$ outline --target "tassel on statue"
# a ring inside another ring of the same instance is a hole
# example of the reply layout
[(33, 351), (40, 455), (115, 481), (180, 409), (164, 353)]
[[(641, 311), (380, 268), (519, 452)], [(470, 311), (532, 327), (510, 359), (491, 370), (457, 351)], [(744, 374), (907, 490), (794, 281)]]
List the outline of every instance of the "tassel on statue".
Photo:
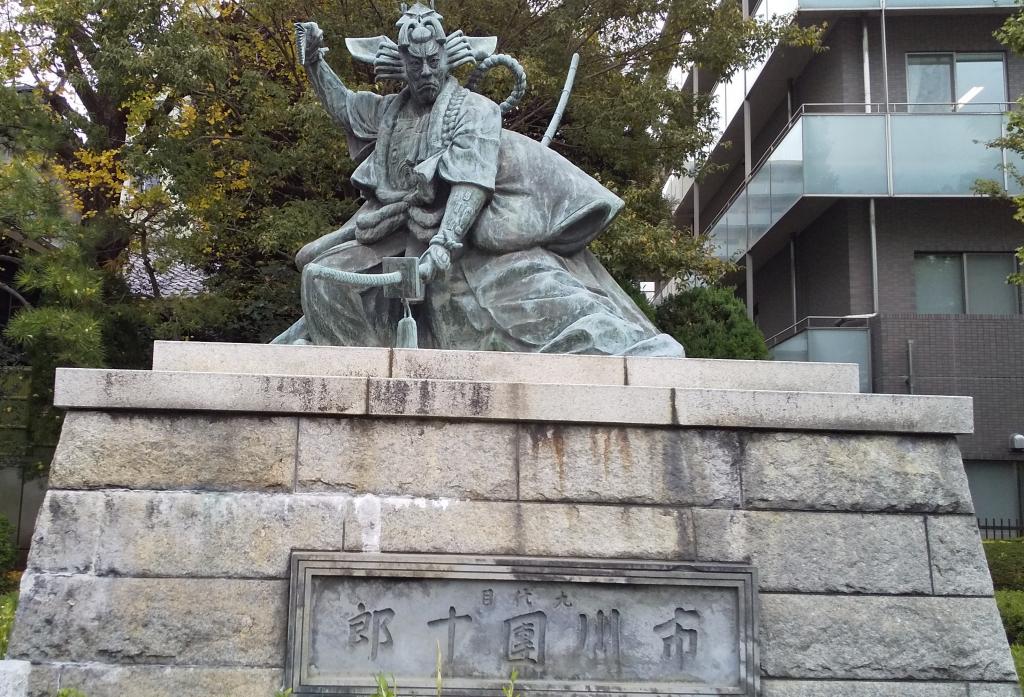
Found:
[(405, 315), (399, 322), (397, 328), (396, 348), (409, 349), (418, 349), (418, 332), (416, 322), (412, 315), (411, 308), (408, 300), (403, 299)]

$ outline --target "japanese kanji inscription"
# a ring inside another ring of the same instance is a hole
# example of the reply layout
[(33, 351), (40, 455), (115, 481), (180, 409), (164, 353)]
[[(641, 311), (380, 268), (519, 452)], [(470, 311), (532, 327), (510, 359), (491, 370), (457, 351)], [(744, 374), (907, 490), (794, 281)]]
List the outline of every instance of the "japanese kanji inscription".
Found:
[(292, 599), (289, 632), (288, 686), (298, 695), (370, 695), (373, 675), (393, 675), (405, 695), (433, 694), (437, 665), (441, 665), (446, 695), (497, 695), (513, 670), (529, 694), (566, 695), (587, 693), (689, 695), (756, 695), (756, 581), (752, 568), (734, 565), (693, 565), (605, 560), (495, 559), (446, 556), (295, 553), (292, 560)]

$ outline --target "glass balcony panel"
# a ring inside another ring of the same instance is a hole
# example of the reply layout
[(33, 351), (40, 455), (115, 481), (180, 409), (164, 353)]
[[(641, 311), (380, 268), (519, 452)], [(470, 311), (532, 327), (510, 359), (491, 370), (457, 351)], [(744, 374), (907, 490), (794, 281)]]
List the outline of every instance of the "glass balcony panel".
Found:
[(710, 235), (713, 245), (712, 253), (717, 258), (724, 260), (728, 260), (727, 237), (727, 221), (723, 215), (710, 231)]
[(747, 194), (745, 190), (733, 202), (725, 216), (728, 225), (727, 240), (728, 258), (734, 261), (742, 257), (748, 249), (747, 240)]
[(981, 8), (1002, 7), (1013, 7), (1017, 4), (1015, 0), (886, 0), (886, 8), (922, 8), (945, 7), (977, 7)]
[(785, 212), (794, 205), (803, 194), (803, 119), (796, 121), (790, 131), (780, 143), (769, 157), (771, 197), (771, 223), (777, 222)]
[[(1014, 173), (1024, 178), (1024, 156), (1017, 152), (1012, 150), (1005, 151), (1007, 165), (1009, 169), (1006, 174), (1006, 186), (1007, 190), (1011, 195), (1018, 196), (1024, 193), (1024, 185), (1014, 175)], [(999, 176), (994, 178), (998, 181), (1002, 180)]]
[(744, 74), (742, 70), (734, 75), (729, 81), (725, 83), (725, 106), (723, 128), (728, 128), (729, 125), (739, 112), (742, 106), (746, 94), (745, 89)]
[(807, 331), (808, 351), (808, 360), (812, 362), (852, 363), (859, 364), (860, 392), (871, 392), (870, 335), (868, 328), (815, 328)]
[(885, 115), (808, 115), (803, 118), (804, 182), (806, 194), (886, 194), (888, 190), (885, 148)]
[(804, 331), (778, 344), (769, 350), (770, 358), (778, 361), (856, 363), (859, 367), (861, 392), (871, 392), (870, 337), (870, 330), (866, 328), (813, 328)]
[(893, 188), (893, 194), (925, 194), (970, 195), (977, 179), (1002, 179), (1002, 155), (998, 148), (989, 148), (987, 144), (1001, 135), (1002, 116), (997, 114), (895, 114), (891, 116)]
[(880, 0), (799, 0), (799, 8), (812, 10), (817, 9), (876, 9), (880, 8)]
[[(1003, 152), (1008, 169), (1005, 173), (1006, 190), (1012, 195), (1021, 195), (1024, 191), (1024, 185), (1013, 173), (1024, 179), (1024, 156), (1013, 150), (1004, 150)], [(1004, 114), (1003, 119), (1003, 134), (1007, 134), (1008, 123), (1010, 116), (1009, 114)], [(1001, 181), (1001, 177), (994, 177), (997, 181)]]
[(802, 332), (778, 344), (769, 350), (770, 357), (774, 360), (779, 361), (808, 362), (808, 341), (806, 332)]
[(776, 15), (777, 16), (783, 16), (791, 14), (797, 11), (801, 6), (800, 0), (767, 0), (767, 12), (768, 16)]
[(770, 176), (770, 164), (766, 164), (754, 175), (747, 189), (748, 197), (748, 240), (749, 246), (753, 246), (767, 231), (771, 224), (771, 207), (772, 196)]
[(716, 140), (721, 138), (727, 125), (726, 116), (726, 93), (724, 83), (720, 82), (715, 87), (713, 94), (714, 102), (714, 130), (717, 135)]

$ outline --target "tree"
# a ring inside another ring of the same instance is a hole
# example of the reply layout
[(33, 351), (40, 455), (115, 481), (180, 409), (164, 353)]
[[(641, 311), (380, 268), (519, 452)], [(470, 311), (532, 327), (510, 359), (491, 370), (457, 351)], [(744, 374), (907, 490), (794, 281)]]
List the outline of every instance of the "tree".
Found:
[[(372, 68), (354, 63), (343, 50), (343, 37), (391, 33), (395, 17), (393, 3), (322, 0), (39, 0), (7, 6), (7, 27), (0, 35), (0, 77), (8, 85), (31, 74), (32, 93), (0, 88), (0, 138), (14, 158), (0, 173), (0, 233), (25, 242), (18, 286), (38, 293), (39, 303), (22, 308), (7, 333), (29, 349), (33, 362), (45, 355), (69, 365), (143, 366), (150, 339), (175, 337), (264, 342), (288, 325), (300, 311), (293, 255), (301, 244), (343, 222), (356, 208), (358, 194), (347, 181), (353, 167), (343, 140), (309, 90), (296, 62), (292, 22), (314, 18), (326, 29), (332, 64), (352, 87), (382, 91), (394, 86), (373, 83)], [(779, 19), (763, 25), (742, 18), (738, 4), (683, 0), (518, 0), (496, 3), (451, 0), (440, 4), (449, 29), (500, 37), (499, 50), (516, 56), (526, 67), (532, 84), (526, 99), (506, 118), (506, 126), (537, 138), (544, 132), (554, 110), (572, 52), (583, 56), (574, 101), (553, 146), (624, 197), (628, 210), (595, 249), (620, 280), (686, 275), (712, 280), (722, 268), (709, 258), (707, 241), (672, 229), (658, 191), (664, 176), (701, 152), (712, 139), (711, 103), (667, 84), (669, 67), (694, 63), (727, 75), (779, 40), (812, 43), (816, 34)], [(161, 272), (175, 264), (197, 269), (207, 281), (198, 297), (169, 297), (161, 291)], [(124, 279), (129, 257), (139, 260), (146, 279), (143, 292), (131, 292)], [(511, 88), (508, 75), (494, 74), (484, 87), (490, 95), (504, 97)]]
[(656, 318), (661, 328), (682, 343), (689, 357), (743, 359), (766, 359), (768, 355), (764, 337), (754, 323), (748, 318), (744, 304), (735, 296), (733, 289), (716, 287), (695, 287), (670, 297), (657, 307)]
[[(1000, 147), (1024, 156), (1024, 114), (1018, 110), (1010, 112), (1004, 136), (989, 144), (993, 147)], [(1009, 17), (994, 36), (1014, 52), (1024, 55), (1024, 12), (1017, 12)], [(1007, 194), (1000, 183), (989, 181), (978, 182), (977, 188), (980, 193), (998, 198), (1009, 198), (1016, 208), (1014, 218), (1024, 224), (1024, 193), (1012, 196)], [(1008, 175), (1017, 184), (1019, 189), (1024, 192), (1024, 173), (1010, 162), (1006, 167)], [(1007, 278), (1010, 283), (1024, 286), (1024, 273), (1014, 273)], [(1017, 250), (1018, 263), (1024, 267), (1024, 246)], [(1017, 103), (1024, 106), (1024, 96), (1019, 96)]]

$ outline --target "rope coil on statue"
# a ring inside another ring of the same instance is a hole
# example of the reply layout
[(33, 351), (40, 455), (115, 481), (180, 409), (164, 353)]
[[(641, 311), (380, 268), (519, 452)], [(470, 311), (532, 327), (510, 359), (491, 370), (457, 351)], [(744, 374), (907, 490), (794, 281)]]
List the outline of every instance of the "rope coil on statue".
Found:
[(326, 278), (348, 285), (366, 288), (375, 288), (398, 284), (403, 281), (402, 273), (397, 271), (389, 273), (373, 274), (345, 271), (324, 266), (310, 262), (307, 267), (312, 274)]
[(480, 84), (489, 71), (498, 66), (505, 66), (511, 71), (516, 80), (513, 90), (509, 97), (499, 105), (502, 114), (505, 114), (521, 102), (527, 91), (527, 75), (522, 65), (513, 57), (503, 54), (495, 54), (487, 58), (477, 66), (467, 81), (466, 88), (474, 92), (479, 92)]
[[(407, 81), (403, 52), (412, 44), (423, 45), (436, 41), (440, 46), (433, 46), (434, 53), (439, 48), (447, 54), (449, 71), (468, 64), (475, 65), (464, 89), (456, 90), (449, 101), (442, 119), (442, 141), (447, 149), (454, 141), (464, 103), (470, 91), (479, 93), (482, 82), (490, 71), (499, 66), (507, 68), (516, 81), (509, 97), (498, 105), (503, 116), (522, 102), (526, 94), (528, 83), (526, 71), (516, 59), (508, 55), (495, 53), (497, 37), (468, 37), (461, 30), (446, 34), (441, 23), (442, 16), (437, 13), (432, 0), (429, 8), (419, 3), (401, 5), (402, 16), (397, 24), (399, 35), (397, 43), (386, 36), (346, 39), (346, 46), (356, 60), (373, 65), (376, 79)], [(383, 288), (406, 284), (411, 280), (401, 271), (382, 273), (364, 273), (345, 271), (311, 263), (305, 268), (315, 276), (354, 287), (367, 288)], [(408, 297), (403, 296), (404, 316), (398, 325), (397, 345), (404, 348), (417, 348), (417, 332)], [(575, 54), (566, 84), (551, 124), (542, 144), (548, 146), (561, 121), (573, 82), (579, 58)], [(305, 61), (307, 37), (303, 24), (297, 22), (297, 48), (301, 63)], [(462, 245), (439, 235), (431, 239), (431, 244), (440, 244), (452, 252)], [(405, 274), (416, 274), (417, 266), (405, 267)], [(397, 258), (389, 261), (401, 262), (404, 258)]]

